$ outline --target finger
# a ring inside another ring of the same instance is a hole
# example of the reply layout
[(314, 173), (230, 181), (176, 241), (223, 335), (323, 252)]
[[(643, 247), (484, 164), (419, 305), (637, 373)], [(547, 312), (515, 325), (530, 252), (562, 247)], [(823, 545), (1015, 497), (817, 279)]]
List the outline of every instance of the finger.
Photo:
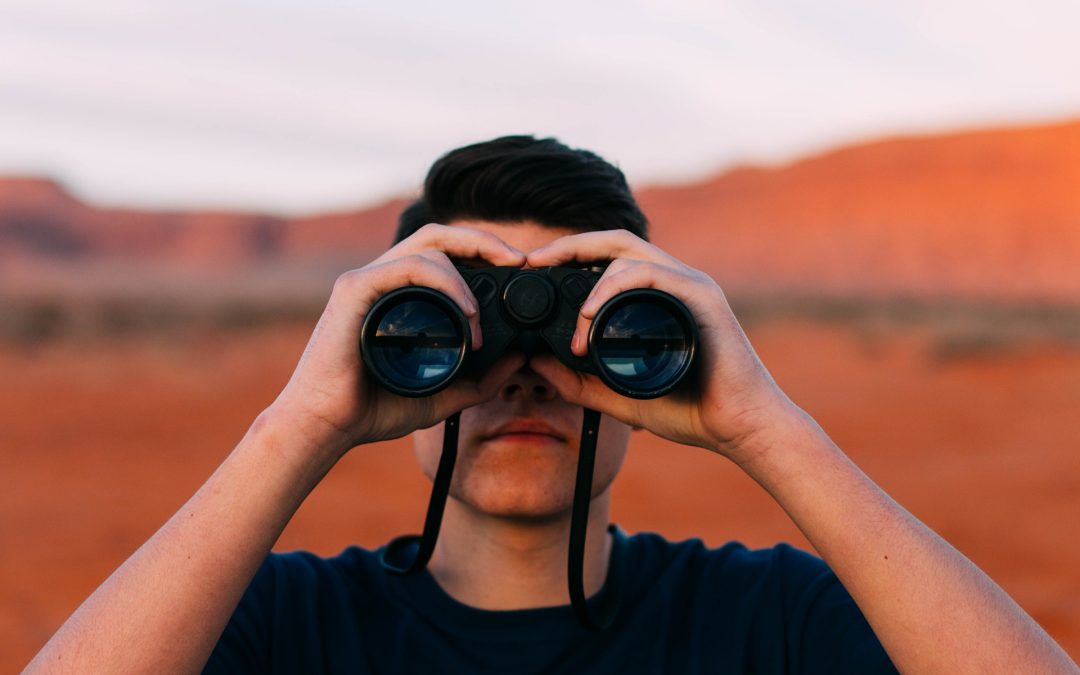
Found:
[(610, 274), (604, 274), (593, 287), (580, 308), (580, 314), (591, 320), (606, 301), (624, 291), (640, 288), (654, 288), (667, 291), (675, 295), (688, 292), (693, 285), (700, 283), (699, 279), (685, 271), (649, 262), (640, 261)]
[[(578, 356), (583, 356), (588, 352), (584, 339), (589, 322), (582, 318), (579, 312), (577, 316), (576, 328), (571, 340), (571, 351)], [(626, 258), (620, 258), (611, 262), (604, 271), (600, 278), (600, 280), (608, 276), (615, 275), (629, 266), (640, 262)]]
[(604, 272), (605, 275), (611, 274), (615, 274), (639, 262), (639, 260), (624, 257), (622, 258), (618, 258), (612, 261), (605, 267)]
[[(417, 254), (434, 262), (455, 277), (461, 278), (460, 273), (448, 256), (440, 250), (428, 250)], [(477, 350), (482, 346), (483, 338), (479, 323), (480, 319), (478, 311), (473, 314), (465, 314), (469, 321), (472, 339), (472, 349)], [(464, 292), (472, 307), (479, 307), (479, 304), (471, 288), (462, 280)]]
[(642, 426), (640, 422), (642, 401), (621, 396), (606, 386), (598, 377), (572, 369), (562, 363), (553, 355), (545, 354), (532, 357), (529, 361), (529, 367), (553, 385), (561, 398), (573, 404), (600, 411), (633, 426)]
[(461, 377), (437, 396), (436, 411), (437, 419), (443, 419), (453, 413), (493, 398), (506, 381), (525, 364), (526, 358), (519, 352), (511, 352), (503, 356), (485, 370), (479, 379)]
[(485, 260), (493, 265), (521, 267), (525, 261), (525, 254), (491, 233), (462, 226), (449, 226), (432, 223), (423, 227), (385, 253), (382, 257), (397, 257), (433, 249), (441, 251), (452, 258)]
[(527, 262), (530, 267), (539, 267), (560, 265), (572, 262), (583, 263), (608, 261), (623, 257), (661, 262), (673, 260), (668, 254), (626, 230), (606, 230), (589, 232), (562, 237), (528, 254)]
[[(453, 267), (421, 255), (411, 255), (383, 263), (344, 273), (335, 284), (331, 299), (331, 305), (348, 307), (347, 312), (357, 324), (361, 322), (365, 313), (379, 297), (394, 289), (411, 285), (429, 287), (445, 293), (461, 310), (469, 321), (474, 346), (482, 342), (479, 324), (479, 310), (472, 293), (465, 282)], [(364, 308), (359, 314), (355, 313), (354, 308)]]
[(635, 261), (622, 267), (613, 273), (609, 270), (599, 279), (582, 305), (577, 316), (575, 331), (571, 341), (571, 351), (578, 356), (586, 356), (588, 349), (587, 340), (592, 321), (601, 307), (610, 299), (625, 291), (644, 288), (655, 288), (666, 291), (676, 296), (694, 297), (692, 286), (701, 282), (695, 276), (684, 271), (649, 262)]

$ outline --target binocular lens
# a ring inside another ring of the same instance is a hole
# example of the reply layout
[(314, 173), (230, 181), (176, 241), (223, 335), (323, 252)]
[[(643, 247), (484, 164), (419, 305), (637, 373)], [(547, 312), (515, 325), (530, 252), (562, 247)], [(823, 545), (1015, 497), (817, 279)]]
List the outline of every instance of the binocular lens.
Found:
[(418, 396), (431, 394), (448, 384), (463, 360), (467, 343), (462, 320), (451, 314), (452, 308), (434, 298), (416, 298), (388, 304), (385, 311), (375, 315), (376, 323), (367, 332), (365, 358), (386, 387), (402, 395)]
[(609, 311), (601, 311), (596, 318), (600, 325), (594, 325), (591, 345), (604, 380), (620, 393), (638, 398), (650, 398), (662, 395), (675, 387), (687, 371), (693, 358), (695, 344), (693, 330), (676, 306), (658, 300), (653, 293), (636, 299), (632, 296), (620, 300), (616, 298)]
[(548, 347), (567, 365), (598, 375), (613, 390), (625, 396), (642, 399), (659, 397), (675, 389), (689, 372), (695, 356), (699, 330), (689, 310), (678, 298), (657, 289), (642, 288), (625, 291), (606, 302), (595, 315), (588, 337), (590, 364), (570, 354), (568, 338), (576, 317), (573, 305), (564, 303), (556, 320), (522, 330), (520, 318), (513, 324), (500, 313), (488, 313), (481, 323), (490, 338), (479, 352), (471, 354), (470, 325), (462, 310), (444, 293), (428, 287), (410, 286), (394, 290), (381, 297), (370, 309), (361, 326), (360, 346), (365, 367), (380, 385), (398, 395), (416, 397), (433, 395), (450, 384), (469, 360), (470, 372), (484, 369), (507, 350), (520, 350), (529, 355)]

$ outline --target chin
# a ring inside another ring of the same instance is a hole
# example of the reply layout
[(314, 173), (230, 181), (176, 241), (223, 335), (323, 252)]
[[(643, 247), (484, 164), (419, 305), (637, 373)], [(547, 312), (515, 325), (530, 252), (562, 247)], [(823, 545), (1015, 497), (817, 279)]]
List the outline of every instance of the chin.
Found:
[[(572, 508), (578, 457), (577, 448), (565, 441), (520, 435), (495, 442), (468, 439), (461, 445), (449, 494), (452, 498), (475, 512), (496, 517), (529, 521), (544, 521), (567, 517)], [(611, 434), (598, 449), (592, 492), (594, 498), (606, 490), (617, 474), (625, 455), (628, 427), (624, 435)], [(422, 469), (429, 479), (433, 479), (441, 450), (441, 434), (417, 432), (414, 436), (416, 454)]]
[(493, 475), (469, 474), (452, 489), (451, 496), (474, 510), (488, 515), (513, 519), (536, 520), (548, 520), (569, 513), (573, 503), (574, 474), (553, 475), (528, 471), (503, 471)]
[(537, 499), (528, 499), (520, 494), (509, 495), (505, 497), (488, 495), (476, 496), (469, 494), (465, 494), (458, 499), (471, 509), (484, 515), (512, 520), (533, 521), (547, 521), (560, 519), (571, 511), (572, 499), (555, 501), (541, 497)]

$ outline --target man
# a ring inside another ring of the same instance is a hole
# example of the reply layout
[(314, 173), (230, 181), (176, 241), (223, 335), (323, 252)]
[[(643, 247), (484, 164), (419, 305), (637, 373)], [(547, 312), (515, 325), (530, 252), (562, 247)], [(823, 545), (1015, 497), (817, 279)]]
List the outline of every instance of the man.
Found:
[[(716, 282), (644, 241), (645, 223), (619, 171), (594, 155), (545, 139), (510, 137), (455, 150), (432, 166), (422, 200), (404, 213), (398, 244), (368, 266), (342, 274), (289, 384), (197, 494), (85, 602), (31, 664), (31, 670), (98, 671), (417, 672), (890, 672), (893, 664), (904, 672), (1077, 672), (1067, 655), (990, 579), (878, 489), (774, 383), (750, 346)], [(451, 261), (526, 267), (598, 262), (609, 266), (581, 309), (572, 351), (583, 356), (589, 323), (604, 300), (627, 288), (658, 287), (683, 300), (700, 325), (701, 347), (695, 386), (655, 400), (631, 400), (546, 355), (507, 354), (477, 380), (461, 379), (437, 395), (412, 399), (395, 396), (372, 383), (361, 362), (356, 340), (366, 311), (387, 291), (413, 283), (441, 290), (460, 306), (470, 322), (474, 343), (481, 343), (476, 300)], [(354, 548), (329, 561), (304, 553), (266, 556), (301, 501), (345, 452), (360, 444), (414, 433), (417, 457), (430, 478), (439, 457), (443, 420), (458, 410), (461, 414), (459, 457), (437, 547), (426, 574), (409, 577), (388, 575), (374, 553)], [(608, 523), (610, 491), (634, 427), (729, 458), (780, 502), (826, 562), (784, 546), (752, 553), (735, 544), (711, 551), (697, 542), (671, 544), (654, 535), (629, 536)], [(583, 630), (567, 606), (567, 548), (571, 498), (583, 406), (602, 412), (584, 569), (585, 592), (596, 601), (617, 591), (620, 612), (606, 632)], [(619, 590), (605, 589), (608, 573), (617, 563), (626, 574)]]

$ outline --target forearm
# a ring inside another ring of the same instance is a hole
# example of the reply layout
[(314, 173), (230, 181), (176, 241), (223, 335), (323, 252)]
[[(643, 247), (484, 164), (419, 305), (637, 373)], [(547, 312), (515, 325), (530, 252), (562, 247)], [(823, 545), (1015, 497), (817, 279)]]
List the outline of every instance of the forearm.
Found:
[(252, 577), (296, 509), (333, 463), (328, 452), (320, 455), (303, 446), (303, 433), (281, 425), (278, 418), (263, 413), (227, 459), (189, 501), (94, 592), (51, 639), (27, 669), (31, 672), (199, 672)]
[(748, 441), (755, 447), (744, 449), (742, 467), (777, 500), (834, 571), (851, 594), (899, 670), (913, 673), (1078, 672), (1067, 655), (1004, 591), (960, 553), (891, 499), (846, 457), (811, 418), (792, 406), (769, 430)]

